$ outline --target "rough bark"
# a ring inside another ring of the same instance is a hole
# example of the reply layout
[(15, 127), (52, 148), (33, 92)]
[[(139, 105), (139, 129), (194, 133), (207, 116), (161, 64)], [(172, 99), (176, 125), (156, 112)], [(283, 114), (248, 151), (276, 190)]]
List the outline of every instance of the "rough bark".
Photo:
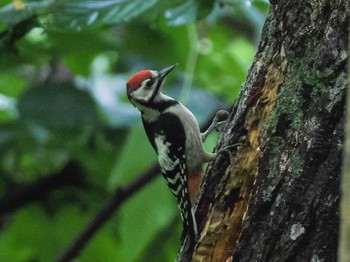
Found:
[(208, 168), (197, 209), (197, 214), (202, 233), (193, 252), (184, 248), (179, 255), (179, 261), (219, 261), (337, 261), (337, 255), (339, 216), (339, 182), (341, 170), (344, 124), (344, 107), (347, 82), (348, 36), (349, 15), (350, 9), (347, 0), (311, 0), (301, 1), (271, 1), (271, 10), (265, 24), (256, 56), (240, 95), (231, 112), (230, 120), (220, 139), (219, 148), (238, 143), (242, 144), (233, 150), (231, 162), (226, 155), (221, 155)]
[[(347, 95), (347, 99), (346, 106), (347, 110), (346, 115), (346, 122), (344, 135), (345, 135), (343, 159), (343, 164), (341, 182), (341, 189), (340, 220), (340, 232), (338, 254), (339, 262), (350, 262), (350, 96)], [(348, 83), (347, 92), (348, 95), (350, 92), (350, 82)], [(350, 69), (348, 66), (348, 81), (349, 82), (349, 75)]]

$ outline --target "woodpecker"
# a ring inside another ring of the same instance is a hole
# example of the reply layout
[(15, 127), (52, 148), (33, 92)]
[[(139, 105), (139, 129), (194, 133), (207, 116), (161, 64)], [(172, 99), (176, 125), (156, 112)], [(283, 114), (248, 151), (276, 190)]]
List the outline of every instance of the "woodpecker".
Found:
[(132, 104), (141, 112), (141, 116), (144, 128), (150, 142), (157, 154), (161, 172), (167, 182), (167, 184), (177, 200), (183, 222), (183, 235), (188, 235), (195, 241), (198, 235), (198, 229), (194, 212), (192, 205), (196, 199), (203, 176), (203, 167), (204, 163), (211, 161), (217, 154), (207, 152), (203, 147), (202, 143), (208, 132), (202, 134), (195, 116), (184, 105), (172, 98), (164, 94), (160, 90), (166, 77), (177, 65), (173, 65), (159, 71), (151, 70), (144, 70), (137, 73), (130, 77), (126, 85), (127, 95)]

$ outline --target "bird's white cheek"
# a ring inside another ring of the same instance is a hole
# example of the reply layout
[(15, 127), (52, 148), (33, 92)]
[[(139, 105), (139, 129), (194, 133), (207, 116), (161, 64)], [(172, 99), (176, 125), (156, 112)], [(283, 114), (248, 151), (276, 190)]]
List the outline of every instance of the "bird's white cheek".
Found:
[(134, 91), (133, 93), (133, 97), (139, 100), (147, 102), (152, 97), (153, 91), (152, 89), (146, 89), (142, 87), (140, 87), (140, 88)]

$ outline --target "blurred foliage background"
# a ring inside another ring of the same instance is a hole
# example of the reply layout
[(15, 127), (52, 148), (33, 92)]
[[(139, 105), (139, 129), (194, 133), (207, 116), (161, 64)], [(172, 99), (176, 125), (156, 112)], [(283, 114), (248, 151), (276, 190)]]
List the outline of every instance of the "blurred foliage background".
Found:
[[(125, 81), (136, 71), (144, 69), (158, 70), (177, 62), (179, 66), (168, 78), (163, 92), (179, 100), (191, 109), (201, 123), (218, 108), (225, 108), (234, 101), (252, 61), (269, 5), (266, 0), (178, 0), (172, 1), (150, 0), (102, 0), (98, 1), (38, 0), (0, 0), (0, 250), (0, 261), (52, 261), (86, 225), (111, 195), (117, 186), (126, 184), (157, 160), (144, 132), (138, 111), (129, 104), (125, 95)], [(83, 251), (78, 261), (173, 261), (177, 252), (181, 230), (181, 222), (176, 202), (160, 176), (127, 201), (122, 208), (96, 235)], [(209, 151), (214, 147), (217, 138), (213, 134), (205, 145)]]

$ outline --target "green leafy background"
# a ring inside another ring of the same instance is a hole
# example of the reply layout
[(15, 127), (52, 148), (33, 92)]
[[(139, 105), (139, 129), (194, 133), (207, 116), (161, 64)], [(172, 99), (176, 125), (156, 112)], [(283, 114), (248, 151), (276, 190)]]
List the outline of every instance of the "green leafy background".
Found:
[[(0, 214), (0, 261), (53, 261), (94, 216), (112, 194), (116, 187), (127, 184), (157, 160), (145, 134), (137, 110), (128, 103), (125, 94), (125, 82), (133, 73), (143, 69), (158, 70), (178, 62), (176, 70), (169, 75), (163, 92), (179, 100), (192, 110), (201, 123), (217, 109), (225, 108), (233, 102), (246, 75), (254, 55), (263, 23), (269, 8), (268, 2), (264, 0), (241, 1), (235, 0), (180, 0), (172, 1), (150, 0), (104, 0), (100, 1), (42, 0), (0, 0), (0, 206), (6, 195), (14, 192), (24, 185), (34, 184), (39, 180), (55, 174), (73, 160), (83, 169), (83, 184), (60, 187), (48, 193), (41, 199)], [(160, 175), (155, 180), (129, 199), (88, 244), (77, 261), (173, 261), (176, 257), (181, 231), (181, 222), (176, 202)], [(208, 150), (212, 150), (218, 137), (211, 135), (205, 145)]]

